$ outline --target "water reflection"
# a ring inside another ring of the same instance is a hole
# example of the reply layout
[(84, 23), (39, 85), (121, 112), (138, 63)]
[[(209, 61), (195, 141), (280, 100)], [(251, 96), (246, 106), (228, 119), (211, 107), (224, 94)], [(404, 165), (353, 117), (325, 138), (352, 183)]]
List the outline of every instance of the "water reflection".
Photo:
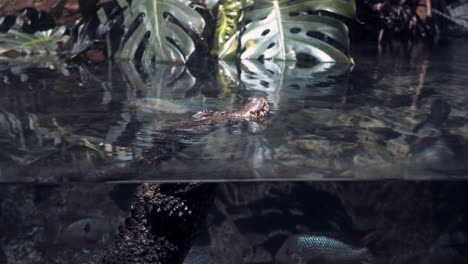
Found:
[(328, 95), (333, 96), (340, 94), (344, 95), (347, 88), (344, 82), (336, 85), (332, 77), (343, 76), (349, 71), (349, 67), (341, 67), (337, 65), (328, 63), (324, 63), (313, 66), (303, 67), (299, 66), (294, 62), (278, 62), (266, 61), (262, 62), (254, 61), (241, 61), (241, 80), (247, 89), (257, 93), (262, 92), (265, 94), (274, 107), (279, 108), (279, 105), (286, 102), (279, 102), (283, 94), (285, 101), (294, 100), (303, 101), (305, 95), (324, 97)]
[[(153, 69), (139, 68), (132, 64), (119, 64), (100, 67), (81, 65), (64, 65), (52, 67), (48, 64), (23, 64), (17, 72), (10, 62), (0, 64), (3, 95), (0, 99), (0, 182), (20, 181), (45, 182), (78, 181), (133, 181), (146, 180), (167, 181), (284, 180), (377, 179), (392, 178), (419, 179), (467, 176), (468, 168), (464, 161), (467, 155), (467, 128), (466, 61), (457, 53), (464, 52), (459, 44), (437, 52), (416, 54), (408, 59), (390, 53), (373, 56), (356, 52), (357, 65), (352, 71), (328, 63), (311, 67), (279, 62), (243, 62), (238, 66), (220, 62), (213, 74), (207, 74), (202, 66), (189, 69), (184, 66), (156, 65)], [(226, 111), (240, 108), (251, 95), (266, 97), (271, 107), (271, 114), (265, 122), (241, 122), (221, 123), (202, 128), (186, 126), (176, 127), (166, 125), (190, 123), (192, 113), (203, 110)]]

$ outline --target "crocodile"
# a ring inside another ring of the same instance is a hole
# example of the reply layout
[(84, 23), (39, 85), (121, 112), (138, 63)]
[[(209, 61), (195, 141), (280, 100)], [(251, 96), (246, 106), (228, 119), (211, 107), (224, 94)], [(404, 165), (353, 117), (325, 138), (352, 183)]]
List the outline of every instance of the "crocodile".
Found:
[(160, 131), (181, 130), (202, 128), (219, 123), (230, 122), (249, 121), (258, 120), (264, 117), (268, 114), (270, 109), (265, 97), (249, 97), (246, 104), (241, 109), (232, 111), (214, 111), (208, 110), (200, 111), (192, 115), (190, 119), (186, 120), (164, 123), (160, 123), (152, 125), (154, 129)]
[(173, 154), (172, 152), (179, 147), (178, 140), (181, 139), (179, 135), (175, 135), (171, 132), (183, 130), (203, 130), (220, 123), (249, 121), (248, 126), (249, 132), (256, 133), (263, 131), (265, 127), (261, 119), (268, 115), (270, 108), (265, 98), (261, 97), (250, 97), (245, 105), (238, 110), (230, 111), (214, 111), (206, 110), (197, 112), (191, 116), (191, 118), (182, 120), (162, 123), (159, 122), (152, 125), (153, 130), (159, 133), (158, 137), (166, 143), (163, 144), (169, 148), (152, 148), (145, 150), (141, 156), (136, 157), (128, 166), (124, 168), (120, 165), (112, 164), (89, 171), (82, 175), (82, 179), (93, 181), (104, 181), (122, 177), (127, 174), (135, 174), (135, 168), (151, 166)]

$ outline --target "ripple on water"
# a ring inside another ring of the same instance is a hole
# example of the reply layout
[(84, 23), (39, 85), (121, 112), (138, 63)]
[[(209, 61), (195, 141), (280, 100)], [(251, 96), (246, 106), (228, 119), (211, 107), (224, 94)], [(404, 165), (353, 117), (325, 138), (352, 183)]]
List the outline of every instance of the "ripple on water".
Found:
[[(137, 180), (151, 179), (165, 181), (294, 180), (414, 178), (442, 178), (468, 175), (468, 169), (465, 161), (468, 151), (468, 92), (468, 51), (455, 40), (451, 45), (409, 54), (386, 52), (378, 55), (355, 51), (356, 65), (352, 71), (329, 64), (317, 65), (313, 67), (296, 67), (292, 63), (270, 62), (244, 62), (235, 81), (229, 76), (198, 77), (200, 69), (188, 69), (182, 66), (162, 66), (153, 73), (140, 74), (131, 64), (116, 64), (113, 68), (65, 64), (53, 60), (54, 68), (44, 62), (29, 64), (25, 61), (1, 62), (0, 75), (2, 94), (0, 98), (0, 182), (27, 181), (52, 182), (60, 180), (86, 181), (82, 174), (100, 175), (108, 169), (141, 172)], [(227, 122), (206, 127), (194, 127), (190, 129), (161, 129), (170, 124), (184, 123), (195, 112), (202, 110), (227, 111), (241, 107), (247, 98), (254, 95), (266, 97), (271, 107), (271, 115), (260, 123)], [(129, 174), (124, 173), (113, 180), (133, 180)], [(46, 179), (39, 179), (37, 175), (47, 175)]]

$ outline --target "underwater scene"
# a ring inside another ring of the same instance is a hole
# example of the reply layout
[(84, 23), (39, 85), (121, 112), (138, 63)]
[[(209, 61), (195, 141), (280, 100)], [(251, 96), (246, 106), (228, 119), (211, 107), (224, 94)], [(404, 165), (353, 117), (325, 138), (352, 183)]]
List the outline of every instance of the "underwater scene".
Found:
[[(165, 222), (155, 220), (145, 225), (132, 225), (134, 218), (138, 219), (138, 213), (129, 208), (138, 208), (138, 201), (131, 203), (133, 194), (138, 187), (133, 184), (93, 184), (37, 185), (1, 185), (1, 246), (0, 263), (118, 263), (118, 258), (99, 258), (111, 247), (112, 256), (128, 256), (134, 254), (145, 259), (147, 263), (158, 263), (156, 257), (163, 252), (173, 253), (174, 263), (354, 263), (466, 263), (467, 253), (467, 183), (452, 181), (421, 181), (321, 182), (231, 183), (206, 183), (186, 195), (177, 194), (177, 198), (156, 213), (166, 218)], [(165, 242), (161, 248), (148, 240), (150, 230), (174, 243), (179, 243), (181, 234), (190, 233), (187, 228), (196, 234), (182, 237), (194, 241), (189, 244), (182, 243), (187, 256), (177, 255), (181, 252), (174, 249), (172, 244)], [(131, 236), (132, 241), (122, 248), (122, 240)], [(175, 193), (166, 186), (163, 193)], [(157, 219), (159, 215), (151, 215), (150, 219)], [(118, 227), (124, 224), (126, 228)]]

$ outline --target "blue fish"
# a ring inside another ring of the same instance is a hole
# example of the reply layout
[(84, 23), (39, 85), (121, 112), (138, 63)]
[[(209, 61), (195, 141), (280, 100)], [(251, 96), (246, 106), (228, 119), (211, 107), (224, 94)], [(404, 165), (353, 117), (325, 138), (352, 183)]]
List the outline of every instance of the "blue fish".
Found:
[(275, 263), (280, 264), (301, 264), (324, 263), (334, 263), (338, 264), (355, 263), (374, 263), (374, 256), (367, 247), (357, 247), (349, 244), (338, 239), (323, 235), (296, 235), (287, 239), (275, 256)]

